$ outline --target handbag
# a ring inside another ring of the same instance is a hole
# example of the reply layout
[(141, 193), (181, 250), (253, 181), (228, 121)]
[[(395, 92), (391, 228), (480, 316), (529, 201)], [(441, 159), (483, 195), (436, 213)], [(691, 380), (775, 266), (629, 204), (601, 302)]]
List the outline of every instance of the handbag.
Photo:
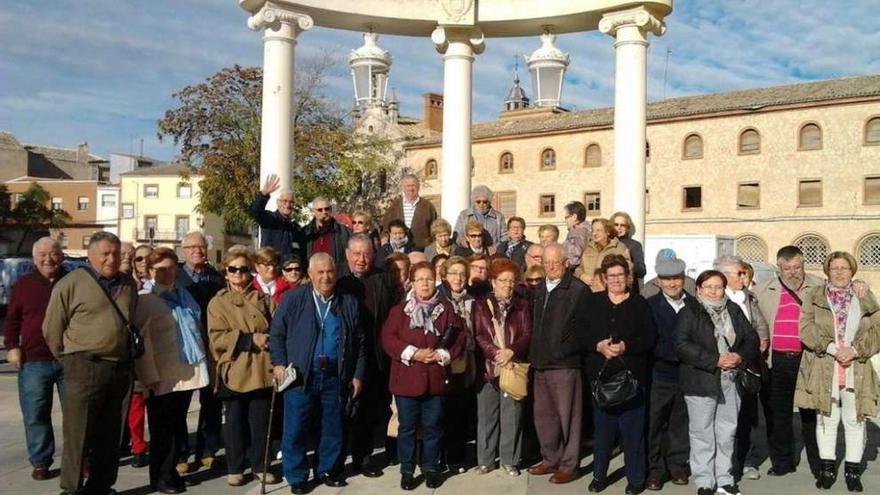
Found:
[(145, 347), (144, 342), (139, 330), (125, 317), (116, 303), (109, 293), (104, 288), (92, 272), (86, 268), (81, 268), (89, 274), (99, 287), (102, 293), (104, 293), (110, 303), (122, 321), (124, 325), (127, 336), (127, 348), (130, 359), (136, 359), (142, 356), (145, 351)]
[[(528, 381), (529, 363), (515, 362), (511, 361), (508, 366), (500, 367), (499, 378), (499, 388), (511, 398), (518, 401), (528, 396)], [(493, 302), (487, 299), (487, 303), (491, 316), (496, 338), (500, 349), (506, 349), (503, 330), (495, 317), (494, 306)]]
[[(621, 405), (637, 397), (639, 393), (639, 385), (638, 381), (630, 370), (626, 368), (606, 378), (603, 378), (607, 365), (610, 360), (606, 359), (595, 379), (591, 381), (592, 394), (595, 404), (601, 408), (610, 408)], [(621, 361), (625, 364), (622, 357), (618, 357)]]
[[(741, 394), (756, 394), (760, 392), (762, 380), (761, 372), (750, 369), (750, 367), (744, 363), (740, 363), (742, 364), (738, 367), (734, 376), (734, 381), (740, 391)], [(733, 348), (726, 337), (722, 337), (729, 350)]]

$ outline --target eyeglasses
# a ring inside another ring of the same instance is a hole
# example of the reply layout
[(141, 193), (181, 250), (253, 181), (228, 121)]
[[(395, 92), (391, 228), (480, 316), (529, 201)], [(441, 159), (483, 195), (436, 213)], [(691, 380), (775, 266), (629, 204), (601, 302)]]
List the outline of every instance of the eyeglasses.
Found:
[(625, 278), (627, 274), (623, 273), (618, 273), (620, 274), (607, 274), (604, 276), (608, 279), (614, 279)]
[(483, 235), (481, 234), (468, 234), (468, 236), (466, 237), (473, 238), (479, 238)]
[(489, 204), (489, 200), (484, 200), (478, 199), (473, 201), (475, 202), (473, 203), (478, 204)]
[(248, 266), (227, 266), (226, 270), (228, 274), (233, 274), (237, 273), (241, 274), (245, 274), (250, 272), (250, 267)]
[(711, 291), (722, 291), (726, 288), (724, 286), (714, 285), (704, 285), (700, 287), (704, 290)]
[(536, 284), (541, 282), (543, 278), (541, 277), (538, 277), (534, 278), (526, 278), (526, 281), (530, 284)]
[(618, 223), (613, 223), (614, 227), (619, 227), (628, 228), (628, 224)]
[(300, 266), (294, 266), (290, 267), (287, 267), (283, 268), (283, 271), (286, 272), (301, 272), (302, 270)]
[(136, 256), (134, 259), (135, 262), (141, 262), (145, 260), (147, 258), (144, 256)]
[(314, 211), (317, 212), (327, 212), (332, 211), (332, 208), (330, 207), (327, 207), (323, 208), (314, 208)]
[(292, 200), (285, 200), (279, 199), (278, 202), (280, 204), (294, 204), (294, 201)]
[(352, 224), (355, 225), (365, 225), (366, 223), (366, 222), (358, 220), (352, 221)]
[(191, 245), (183, 246), (183, 249), (201, 249), (203, 250), (207, 248), (207, 247), (208, 246), (199, 244), (200, 245)]

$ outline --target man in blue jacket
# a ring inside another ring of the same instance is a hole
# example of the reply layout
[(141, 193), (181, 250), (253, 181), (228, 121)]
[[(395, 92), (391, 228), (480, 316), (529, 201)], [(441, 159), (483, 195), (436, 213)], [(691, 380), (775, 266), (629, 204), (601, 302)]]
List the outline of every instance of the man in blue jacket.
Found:
[[(331, 487), (345, 486), (342, 471), (344, 459), (344, 415), (347, 401), (360, 395), (364, 380), (366, 353), (358, 302), (354, 296), (336, 289), (336, 268), (332, 257), (325, 253), (317, 253), (310, 258), (308, 271), (312, 284), (301, 286), (283, 299), (273, 318), (270, 334), (270, 352), (276, 380), (282, 381), (287, 366), (292, 364), (296, 369), (298, 377), (295, 383), (284, 392), (284, 416), (282, 444), (284, 474), (294, 494), (306, 493), (309, 489), (308, 480), (309, 466), (306, 455), (309, 432), (321, 431), (317, 450), (319, 462), (315, 471), (317, 480)], [(320, 426), (313, 429), (309, 423), (312, 417), (320, 418)]]
[(305, 260), (307, 240), (303, 229), (296, 221), (294, 217), (294, 192), (287, 189), (281, 191), (277, 200), (277, 211), (271, 211), (265, 210), (271, 194), (281, 188), (280, 180), (277, 175), (272, 174), (268, 176), (261, 189), (249, 207), (249, 214), (261, 228), (261, 247), (271, 246), (277, 250), (283, 258), (295, 254)]
[(687, 305), (696, 303), (695, 298), (684, 291), (686, 263), (675, 257), (658, 258), (656, 268), (661, 292), (647, 298), (658, 332), (658, 338), (654, 351), (654, 364), (650, 400), (648, 450), (649, 475), (645, 485), (648, 490), (661, 490), (664, 482), (669, 479), (676, 485), (686, 485), (688, 481), (689, 438), (687, 410), (683, 395), (678, 384), (679, 362), (675, 348), (676, 337), (675, 332), (679, 311)]

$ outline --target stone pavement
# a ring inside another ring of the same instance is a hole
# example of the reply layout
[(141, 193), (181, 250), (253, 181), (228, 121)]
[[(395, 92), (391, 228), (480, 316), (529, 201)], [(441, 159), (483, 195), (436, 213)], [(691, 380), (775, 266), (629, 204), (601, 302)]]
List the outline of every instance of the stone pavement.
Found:
[[(47, 481), (37, 482), (30, 478), (31, 468), (28, 463), (19, 407), (15, 372), (6, 363), (0, 350), (0, 495), (39, 495), (60, 493), (57, 477)], [(556, 486), (548, 483), (548, 477), (522, 476), (513, 478), (497, 470), (487, 475), (478, 475), (472, 472), (451, 477), (435, 492), (439, 495), (447, 494), (462, 495), (478, 494), (493, 495), (583, 495), (591, 478), (589, 474), (591, 457), (587, 456), (582, 462), (582, 477), (569, 485)], [(809, 474), (802, 468), (797, 473), (781, 478), (764, 477), (757, 481), (743, 481), (740, 486), (744, 495), (765, 495), (796, 494), (816, 491)], [(399, 473), (396, 468), (389, 468), (381, 478), (369, 479), (359, 476), (349, 477), (347, 487), (334, 489), (322, 486), (311, 492), (317, 495), (343, 494), (348, 495), (387, 495), (391, 493), (404, 493), (399, 487)], [(259, 485), (255, 481), (237, 488), (227, 486), (223, 471), (202, 471), (189, 475), (200, 483), (189, 488), (187, 493), (213, 495), (238, 494), (259, 494)], [(140, 495), (149, 493), (147, 469), (135, 469), (130, 467), (127, 460), (123, 460), (116, 489), (123, 495)], [(880, 489), (880, 465), (877, 461), (880, 429), (872, 423), (869, 431), (868, 466), (863, 478), (867, 493), (878, 493)], [(615, 457), (611, 467), (611, 477), (617, 481), (604, 492), (613, 495), (623, 494), (626, 482), (622, 478), (623, 455)], [(691, 495), (696, 491), (693, 485), (682, 487), (667, 484), (662, 493), (673, 495)], [(53, 419), (56, 426), (57, 448), (55, 470), (60, 467), (60, 407), (56, 405)], [(274, 494), (289, 494), (286, 483), (267, 487), (268, 492)], [(840, 494), (847, 493), (842, 478), (842, 466), (840, 477), (831, 492)], [(198, 401), (193, 401), (189, 416), (191, 432), (197, 415)], [(421, 484), (413, 493), (423, 494), (430, 491)]]

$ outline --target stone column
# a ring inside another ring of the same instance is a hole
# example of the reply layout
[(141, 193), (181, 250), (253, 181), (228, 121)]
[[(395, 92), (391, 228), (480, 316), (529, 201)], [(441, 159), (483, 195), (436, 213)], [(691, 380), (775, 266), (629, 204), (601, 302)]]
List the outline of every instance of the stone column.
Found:
[(636, 231), (635, 238), (644, 243), (645, 227), (646, 152), (647, 46), (647, 32), (662, 35), (665, 31), (665, 24), (642, 7), (605, 14), (599, 24), (599, 30), (615, 38), (615, 96), (614, 119), (614, 178), (613, 209), (625, 211), (631, 215)]
[(439, 53), (443, 53), (444, 65), (444, 90), (441, 175), (441, 217), (454, 224), (458, 214), (470, 205), (471, 175), (472, 75), (474, 55), (482, 52), (485, 46), (482, 32), (469, 27), (456, 28), (439, 26), (435, 29), (431, 37)]
[[(295, 114), (294, 101), (294, 51), (298, 34), (311, 28), (314, 24), (311, 17), (278, 9), (267, 3), (262, 9), (248, 19), (248, 26), (254, 30), (265, 30), (263, 39), (264, 45), (260, 174), (260, 185), (270, 173), (280, 177), (281, 190), (292, 188), (292, 174), (294, 159), (294, 144), (293, 123)], [(269, 208), (275, 209), (276, 201), (269, 201)], [(273, 193), (273, 199), (277, 198), (279, 192)]]

